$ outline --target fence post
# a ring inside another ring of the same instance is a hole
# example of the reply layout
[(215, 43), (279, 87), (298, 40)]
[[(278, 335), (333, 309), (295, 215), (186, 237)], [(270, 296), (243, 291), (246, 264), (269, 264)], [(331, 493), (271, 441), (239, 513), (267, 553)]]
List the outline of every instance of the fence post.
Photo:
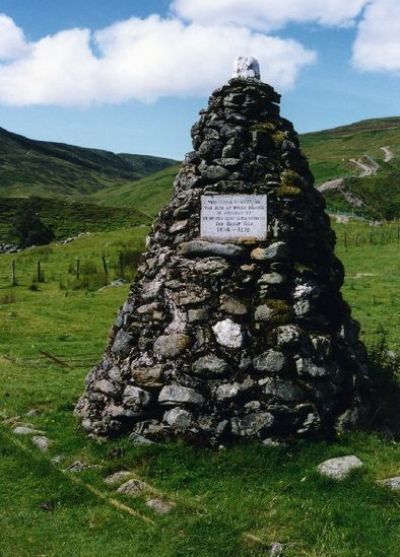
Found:
[(42, 282), (42, 278), (41, 263), (39, 259), (37, 262), (37, 281), (38, 283)]
[(16, 264), (15, 260), (13, 260), (11, 266), (11, 272), (12, 286), (17, 286), (16, 273)]
[(345, 230), (344, 235), (344, 247), (347, 248), (347, 233)]
[(76, 279), (79, 280), (80, 276), (80, 259), (77, 259), (76, 264)]
[(106, 279), (106, 285), (108, 281), (108, 268), (106, 260), (105, 255), (102, 255), (102, 259), (103, 267)]

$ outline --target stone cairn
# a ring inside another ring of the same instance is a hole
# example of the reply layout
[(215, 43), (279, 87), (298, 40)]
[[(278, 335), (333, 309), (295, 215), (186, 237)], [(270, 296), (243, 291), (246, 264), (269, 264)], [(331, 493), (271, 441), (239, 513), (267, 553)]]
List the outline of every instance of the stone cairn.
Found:
[[(181, 438), (187, 441), (215, 446), (250, 437), (268, 442), (304, 437), (331, 438), (338, 429), (357, 427), (367, 412), (364, 393), (370, 391), (365, 349), (358, 339), (359, 329), (340, 293), (344, 277), (343, 266), (334, 254), (335, 237), (330, 225), (322, 195), (313, 187), (313, 178), (291, 123), (279, 116), (280, 95), (258, 79), (257, 70), (251, 74), (252, 58), (248, 64), (241, 59), (233, 79), (212, 94), (209, 103), (192, 129), (194, 151), (187, 155), (175, 182), (172, 199), (156, 219), (128, 299), (113, 326), (109, 346), (101, 363), (88, 375), (85, 392), (75, 408), (85, 431), (95, 436), (114, 436), (128, 432), (137, 444)], [(202, 238), (200, 230), (202, 197), (224, 195), (268, 195), (267, 236), (260, 240), (217, 241)]]

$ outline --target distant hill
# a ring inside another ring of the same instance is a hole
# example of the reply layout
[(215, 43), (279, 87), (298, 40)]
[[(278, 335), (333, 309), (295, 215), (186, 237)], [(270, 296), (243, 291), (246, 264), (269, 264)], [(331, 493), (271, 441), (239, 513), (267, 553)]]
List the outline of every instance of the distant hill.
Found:
[(174, 164), (175, 160), (143, 155), (117, 154), (102, 150), (78, 147), (65, 144), (32, 140), (0, 128), (0, 197), (25, 197), (31, 195), (46, 197), (64, 196), (73, 197), (81, 195), (86, 195), (116, 184), (127, 184)]

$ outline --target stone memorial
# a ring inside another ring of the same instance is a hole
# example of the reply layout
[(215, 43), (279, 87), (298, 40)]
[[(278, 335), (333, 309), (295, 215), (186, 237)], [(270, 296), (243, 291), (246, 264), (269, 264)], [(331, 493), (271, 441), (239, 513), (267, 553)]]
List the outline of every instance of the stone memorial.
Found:
[(302, 437), (330, 438), (339, 430), (361, 426), (369, 411), (368, 403), (370, 386), (365, 349), (358, 339), (359, 330), (340, 292), (344, 277), (343, 266), (334, 254), (335, 239), (321, 194), (313, 187), (313, 178), (291, 123), (280, 116), (278, 93), (260, 80), (258, 64), (254, 59), (240, 59), (235, 66), (235, 78), (212, 94), (207, 109), (201, 111), (200, 119), (192, 128), (194, 151), (188, 154), (175, 181), (172, 198), (156, 220), (129, 296), (112, 328), (109, 345), (102, 361), (88, 376), (85, 390), (75, 409), (85, 431), (98, 437), (130, 434), (134, 443), (149, 443), (178, 438), (214, 446), (252, 437), (268, 443)]

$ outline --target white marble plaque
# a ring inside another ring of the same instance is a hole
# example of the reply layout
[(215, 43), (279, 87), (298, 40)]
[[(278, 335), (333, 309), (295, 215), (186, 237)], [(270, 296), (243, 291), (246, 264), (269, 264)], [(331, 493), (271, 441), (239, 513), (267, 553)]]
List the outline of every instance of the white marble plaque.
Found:
[(259, 195), (231, 194), (233, 195), (203, 195), (201, 198), (201, 238), (209, 240), (220, 241), (228, 240), (233, 241), (250, 240), (266, 240), (267, 232), (267, 195)]

